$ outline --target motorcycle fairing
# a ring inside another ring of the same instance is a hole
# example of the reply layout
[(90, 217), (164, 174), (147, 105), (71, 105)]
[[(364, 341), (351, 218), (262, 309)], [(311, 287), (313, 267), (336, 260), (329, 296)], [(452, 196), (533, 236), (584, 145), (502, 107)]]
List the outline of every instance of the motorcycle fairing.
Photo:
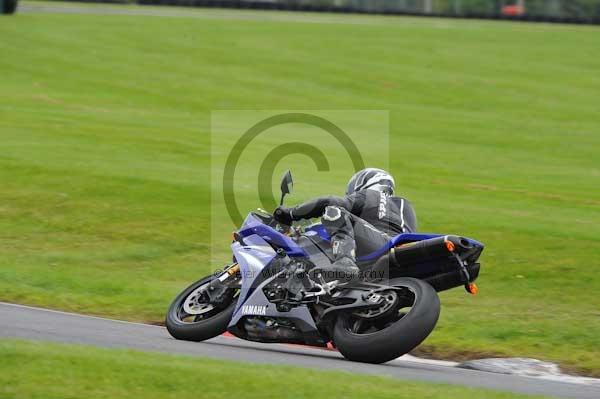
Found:
[[(262, 289), (276, 277), (273, 276), (259, 283), (252, 290), (248, 290), (248, 294), (244, 300), (238, 298), (238, 303), (228, 327), (228, 331), (235, 335), (239, 335), (238, 323), (244, 316), (252, 316), (271, 317), (275, 318), (280, 317), (288, 319), (293, 322), (300, 330), (306, 333), (312, 333), (318, 330), (307, 306), (303, 305), (295, 307), (285, 312), (278, 311), (275, 304), (269, 302)], [(242, 291), (249, 282), (243, 281), (242, 286)], [(257, 309), (264, 309), (260, 312), (253, 312)]]
[[(261, 281), (262, 277), (269, 273), (262, 273), (273, 261), (276, 255), (272, 248), (270, 253), (260, 246), (244, 247), (238, 243), (232, 244), (232, 249), (238, 261), (242, 275), (242, 285), (236, 308), (228, 326), (227, 330), (234, 335), (244, 339), (250, 339), (240, 326), (243, 317), (257, 317), (284, 318), (292, 322), (303, 333), (305, 342), (317, 345), (324, 345), (325, 341), (320, 335), (310, 312), (306, 305), (297, 306), (285, 312), (278, 311), (276, 305), (268, 301), (262, 289), (274, 279), (276, 275), (270, 276)], [(262, 342), (270, 342), (266, 339)]]
[(258, 309), (263, 310), (255, 316), (272, 317), (284, 317), (293, 321), (302, 331), (307, 333), (316, 332), (317, 328), (307, 307), (303, 305), (294, 308), (287, 312), (279, 312), (274, 304), (269, 302), (262, 289), (276, 276), (269, 276), (265, 269), (271, 264), (277, 255), (270, 243), (276, 243), (277, 247), (286, 248), (291, 252), (305, 256), (304, 250), (288, 237), (265, 225), (257, 218), (250, 214), (246, 219), (242, 228), (238, 233), (243, 237), (244, 246), (239, 242), (234, 242), (231, 246), (234, 256), (239, 265), (242, 278), (242, 283), (238, 300), (233, 316), (228, 326), (228, 330), (235, 335), (241, 334), (237, 324), (244, 316), (253, 316), (252, 311)]
[(262, 238), (268, 242), (286, 251), (287, 255), (291, 257), (299, 257), (306, 256), (306, 253), (289, 237), (279, 232), (273, 228), (267, 225), (261, 220), (251, 213), (250, 213), (245, 220), (241, 228), (238, 232), (238, 235), (245, 241), (247, 237), (256, 235)]
[(240, 267), (240, 271), (242, 278), (242, 283), (238, 300), (235, 312), (239, 310), (251, 294), (255, 288), (255, 282), (261, 275), (261, 273), (267, 264), (270, 264), (276, 255), (274, 249), (264, 240), (257, 236), (253, 236), (250, 240), (245, 241), (253, 241), (253, 245), (243, 246), (240, 243), (236, 242), (231, 245), (232, 251)]

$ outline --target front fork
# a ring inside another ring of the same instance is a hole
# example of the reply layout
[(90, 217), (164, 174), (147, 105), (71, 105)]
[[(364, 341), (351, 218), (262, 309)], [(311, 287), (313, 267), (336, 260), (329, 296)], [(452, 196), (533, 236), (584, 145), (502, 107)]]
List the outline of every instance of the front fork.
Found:
[(224, 294), (227, 290), (227, 289), (231, 288), (229, 284), (225, 284), (226, 282), (229, 283), (230, 278), (236, 278), (240, 270), (240, 267), (238, 263), (234, 263), (226, 268), (220, 276), (213, 280), (206, 286), (205, 291), (209, 298), (211, 303), (219, 304), (224, 301), (225, 297)]

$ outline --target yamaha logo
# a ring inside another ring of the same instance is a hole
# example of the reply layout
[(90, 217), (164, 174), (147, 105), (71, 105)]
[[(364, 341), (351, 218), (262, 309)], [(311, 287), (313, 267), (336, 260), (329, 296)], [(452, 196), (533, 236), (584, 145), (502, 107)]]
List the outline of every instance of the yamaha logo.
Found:
[(242, 308), (242, 314), (245, 315), (266, 315), (267, 306), (249, 305), (244, 305)]

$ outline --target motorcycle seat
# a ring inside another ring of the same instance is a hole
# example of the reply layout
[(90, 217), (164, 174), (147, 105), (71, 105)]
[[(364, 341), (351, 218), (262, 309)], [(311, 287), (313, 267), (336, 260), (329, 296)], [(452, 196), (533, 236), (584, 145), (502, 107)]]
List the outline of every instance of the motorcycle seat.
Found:
[[(387, 243), (376, 250), (368, 254), (359, 256), (356, 262), (363, 265), (375, 262), (380, 258), (388, 253), (392, 248), (401, 246), (404, 244), (423, 241), (446, 236), (441, 234), (421, 233), (401, 233), (391, 238)], [(329, 235), (321, 223), (317, 223), (306, 228), (307, 237), (317, 237), (328, 246), (330, 238)], [(470, 244), (483, 248), (483, 244), (469, 238), (465, 238)]]

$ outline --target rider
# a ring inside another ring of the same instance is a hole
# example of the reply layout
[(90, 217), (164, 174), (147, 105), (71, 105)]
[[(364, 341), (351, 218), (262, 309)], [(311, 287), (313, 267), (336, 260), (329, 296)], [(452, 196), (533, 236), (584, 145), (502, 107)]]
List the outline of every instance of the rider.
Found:
[(333, 264), (318, 268), (327, 280), (353, 280), (358, 277), (359, 269), (356, 264), (356, 255), (365, 255), (382, 247), (396, 234), (416, 231), (416, 215), (409, 201), (401, 197), (394, 196), (395, 183), (393, 177), (386, 171), (374, 168), (366, 168), (356, 173), (349, 181), (345, 197), (329, 196), (316, 198), (292, 208), (278, 207), (274, 213), (275, 219), (281, 223), (289, 225), (294, 221), (321, 216), (322, 223), (330, 235), (334, 259)]

